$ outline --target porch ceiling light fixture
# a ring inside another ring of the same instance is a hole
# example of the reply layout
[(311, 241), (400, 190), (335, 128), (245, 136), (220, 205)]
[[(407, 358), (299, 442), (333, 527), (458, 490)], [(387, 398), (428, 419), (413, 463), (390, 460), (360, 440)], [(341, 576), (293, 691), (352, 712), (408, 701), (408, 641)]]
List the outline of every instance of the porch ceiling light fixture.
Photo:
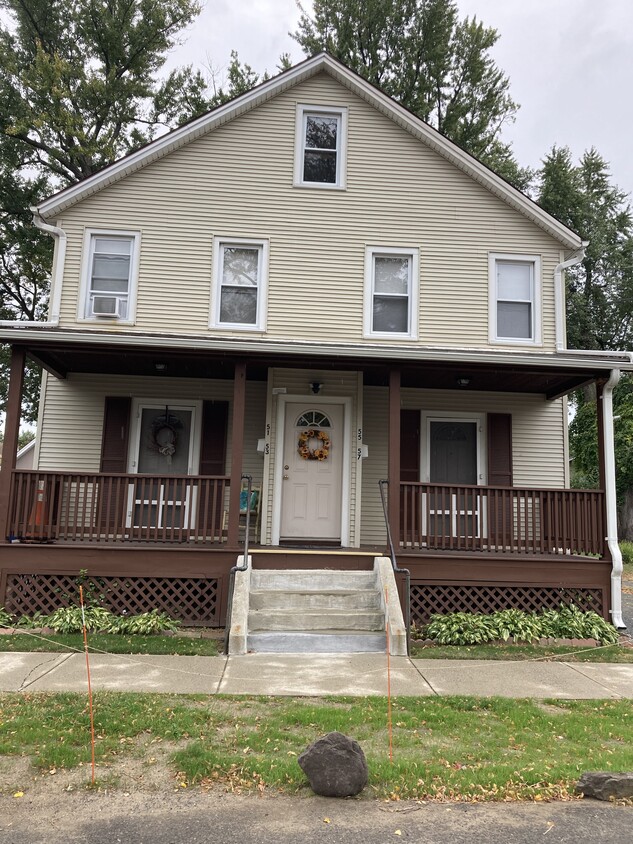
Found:
[(467, 387), (470, 383), (471, 381), (470, 377), (462, 376), (456, 378), (456, 382), (459, 387)]
[(314, 381), (310, 383), (310, 387), (313, 394), (315, 394), (315, 395), (320, 393), (322, 387), (322, 383), (317, 381)]

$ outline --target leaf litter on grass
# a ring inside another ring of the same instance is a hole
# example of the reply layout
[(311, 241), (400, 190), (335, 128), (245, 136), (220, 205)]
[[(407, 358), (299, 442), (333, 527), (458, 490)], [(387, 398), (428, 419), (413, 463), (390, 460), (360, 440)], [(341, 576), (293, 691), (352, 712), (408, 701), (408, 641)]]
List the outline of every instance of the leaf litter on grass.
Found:
[[(387, 702), (384, 698), (350, 699), (186, 697), (147, 694), (98, 693), (95, 697), (98, 775), (134, 771), (124, 778), (143, 789), (161, 767), (170, 772), (168, 787), (176, 790), (196, 785), (236, 791), (310, 793), (296, 758), (315, 738), (335, 729), (354, 737), (364, 748), (371, 776), (366, 795), (392, 799), (497, 800), (569, 798), (579, 774), (587, 768), (622, 769), (632, 768), (633, 727), (629, 701), (541, 701), (461, 697), (429, 698), (397, 698), (392, 701), (394, 762), (388, 759)], [(0, 751), (5, 757), (27, 754), (39, 771), (54, 769), (66, 778), (70, 769), (89, 764), (90, 754), (85, 696), (29, 694), (1, 696)], [(62, 736), (65, 756), (53, 749)]]

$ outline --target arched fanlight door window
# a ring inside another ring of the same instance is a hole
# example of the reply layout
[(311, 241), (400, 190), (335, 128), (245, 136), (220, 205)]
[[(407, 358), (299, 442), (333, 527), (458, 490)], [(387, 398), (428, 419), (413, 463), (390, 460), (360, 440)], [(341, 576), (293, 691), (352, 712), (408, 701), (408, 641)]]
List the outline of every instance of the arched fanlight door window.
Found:
[(321, 412), (316, 410), (311, 410), (303, 413), (297, 421), (296, 426), (299, 427), (310, 427), (327, 428), (331, 427), (331, 423), (329, 417)]

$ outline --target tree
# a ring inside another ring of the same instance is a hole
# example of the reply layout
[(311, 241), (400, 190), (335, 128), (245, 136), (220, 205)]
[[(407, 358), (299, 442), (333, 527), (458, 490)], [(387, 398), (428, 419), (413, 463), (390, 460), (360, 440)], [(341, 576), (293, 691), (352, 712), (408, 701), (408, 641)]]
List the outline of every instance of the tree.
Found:
[(201, 10), (195, 0), (72, 0), (0, 0), (0, 6), (10, 14), (11, 24), (0, 29), (0, 98), (5, 105), (0, 118), (0, 134), (17, 141), (24, 163), (55, 176), (64, 185), (82, 179), (155, 136), (157, 129), (190, 117), (206, 107), (204, 77), (190, 67), (173, 70), (163, 82), (155, 76), (165, 62), (168, 50), (175, 45), (179, 34)]
[(579, 163), (574, 166), (569, 148), (554, 148), (545, 158), (539, 175), (540, 185), (538, 200), (542, 207), (589, 242), (585, 257), (580, 265), (567, 271), (567, 319), (568, 345), (572, 348), (607, 350), (633, 347), (633, 224), (626, 194), (611, 183), (608, 165), (595, 149), (585, 152)]
[[(214, 93), (209, 102), (212, 107), (221, 105), (251, 90), (257, 85), (270, 79), (270, 75), (266, 70), (261, 76), (248, 64), (240, 61), (237, 51), (232, 50), (229, 64), (224, 75), (224, 80), (217, 85), (216, 78), (219, 74), (212, 70), (212, 81), (214, 89)], [(285, 53), (280, 56), (277, 67), (279, 73), (292, 67), (289, 54)]]
[[(191, 67), (177, 68), (160, 81), (158, 74), (183, 29), (196, 17), (200, 7), (195, 0), (0, 0), (0, 94), (0, 198), (0, 314), (2, 318), (41, 319), (45, 310), (52, 252), (52, 241), (32, 226), (29, 208), (50, 192), (90, 175), (170, 127), (204, 111), (209, 105), (205, 97), (206, 79)], [(37, 370), (27, 370), (25, 416), (33, 420), (37, 406)], [(6, 365), (0, 377), (0, 400), (6, 401)]]
[[(569, 148), (553, 148), (544, 160), (540, 174), (539, 201), (542, 207), (589, 242), (582, 263), (567, 271), (567, 323), (568, 343), (571, 348), (606, 350), (629, 348), (633, 345), (633, 223), (626, 195), (611, 183), (608, 165), (595, 149), (585, 152), (579, 163), (574, 165)], [(623, 379), (614, 392), (615, 436), (616, 480), (621, 537), (633, 539), (633, 381), (628, 377)], [(573, 457), (572, 485), (578, 487), (598, 487), (598, 455), (595, 394), (589, 389), (574, 395), (575, 416), (570, 426), (570, 450)]]
[[(616, 465), (616, 490), (619, 508), (619, 522), (618, 531), (621, 538), (633, 541), (633, 379), (629, 376), (624, 376), (614, 392), (614, 430)], [(572, 486), (579, 488), (595, 488), (599, 486), (596, 400), (584, 400), (579, 403), (575, 416), (570, 425), (570, 448), (573, 458)]]
[(500, 133), (504, 124), (514, 119), (518, 106), (509, 95), (509, 80), (489, 55), (498, 38), (496, 30), (486, 27), (475, 18), (459, 20), (456, 0), (314, 0), (312, 15), (299, 3), (301, 13), (298, 30), (292, 35), (307, 55), (327, 51), (470, 153), (521, 189), (527, 189), (532, 173), (518, 166), (508, 145), (501, 142)]

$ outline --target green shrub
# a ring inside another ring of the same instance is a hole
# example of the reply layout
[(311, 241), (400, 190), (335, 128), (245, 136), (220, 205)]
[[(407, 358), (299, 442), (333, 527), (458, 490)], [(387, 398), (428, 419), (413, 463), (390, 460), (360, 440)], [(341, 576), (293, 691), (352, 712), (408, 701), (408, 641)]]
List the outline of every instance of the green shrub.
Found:
[(538, 617), (533, 614), (516, 609), (508, 609), (493, 613), (491, 617), (494, 621), (497, 633), (496, 637), (505, 641), (511, 637), (518, 641), (532, 642), (540, 637), (540, 625)]
[(167, 631), (175, 631), (180, 624), (180, 622), (169, 617), (166, 613), (156, 610), (152, 610), (135, 616), (111, 616), (107, 632), (116, 633), (124, 635), (131, 634), (149, 635)]
[(44, 614), (38, 611), (36, 611), (32, 616), (22, 615), (17, 619), (15, 626), (20, 628), (27, 629), (39, 628), (47, 626), (48, 617)]
[[(80, 607), (72, 606), (60, 608), (45, 619), (45, 624), (57, 633), (68, 634), (82, 632), (83, 628), (82, 612)], [(86, 630), (91, 631), (106, 631), (112, 615), (109, 611), (97, 606), (85, 607), (85, 614)]]
[(446, 615), (433, 615), (426, 629), (428, 637), (444, 645), (471, 645), (487, 643), (497, 638), (497, 629), (493, 617), (489, 615), (464, 613), (459, 612)]
[(593, 638), (604, 644), (615, 644), (620, 636), (615, 628), (596, 613), (592, 611), (584, 612), (574, 605), (562, 606), (557, 610), (543, 610), (539, 615), (541, 627), (541, 635), (545, 637), (564, 638)]
[(12, 626), (12, 616), (2, 607), (0, 607), (0, 628), (7, 628)]
[(423, 630), (424, 634), (442, 645), (475, 645), (512, 637), (519, 641), (531, 642), (541, 637), (586, 639), (592, 638), (605, 645), (618, 643), (619, 635), (616, 629), (595, 612), (584, 612), (574, 605), (568, 606), (563, 605), (557, 610), (544, 610), (537, 614), (513, 609), (499, 611), (490, 615), (463, 613), (432, 616), (428, 625)]
[(626, 541), (622, 541), (619, 543), (624, 565), (633, 567), (633, 542)]

